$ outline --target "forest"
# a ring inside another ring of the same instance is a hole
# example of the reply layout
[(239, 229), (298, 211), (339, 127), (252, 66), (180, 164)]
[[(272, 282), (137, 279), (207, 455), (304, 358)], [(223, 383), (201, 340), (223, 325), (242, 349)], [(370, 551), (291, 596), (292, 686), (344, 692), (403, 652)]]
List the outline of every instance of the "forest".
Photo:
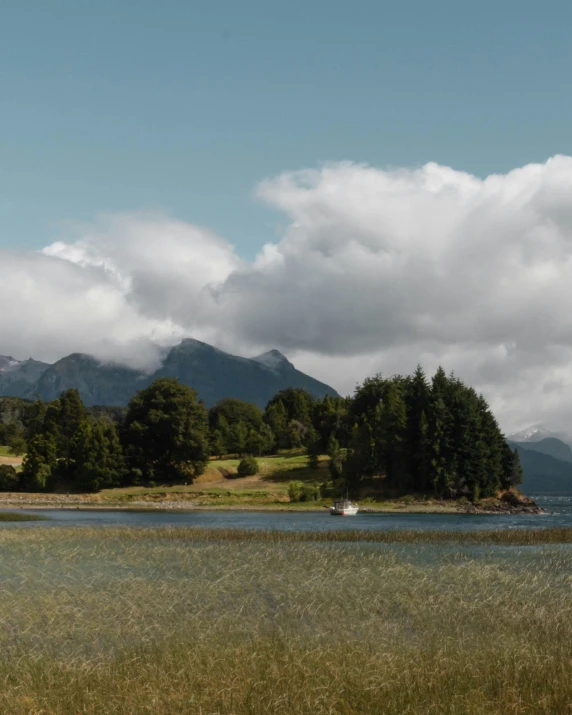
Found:
[(85, 407), (76, 389), (69, 389), (50, 403), (0, 397), (0, 444), (7, 444), (13, 454), (25, 454), (21, 471), (7, 465), (0, 466), (0, 490), (33, 492), (63, 490), (92, 492), (116, 486), (187, 484), (203, 472), (212, 456), (232, 455), (254, 458), (284, 450), (305, 450), (311, 469), (327, 459), (328, 488), (331, 493), (358, 492), (366, 486), (370, 493), (388, 496), (415, 493), (476, 500), (520, 484), (522, 476), (518, 453), (510, 449), (485, 398), (440, 367), (430, 380), (419, 366), (411, 376), (368, 377), (349, 398), (328, 397), (317, 399), (299, 387), (280, 390), (263, 409), (234, 398), (224, 399), (207, 411), (194, 390), (171, 378), (160, 378), (134, 396), (127, 408)]

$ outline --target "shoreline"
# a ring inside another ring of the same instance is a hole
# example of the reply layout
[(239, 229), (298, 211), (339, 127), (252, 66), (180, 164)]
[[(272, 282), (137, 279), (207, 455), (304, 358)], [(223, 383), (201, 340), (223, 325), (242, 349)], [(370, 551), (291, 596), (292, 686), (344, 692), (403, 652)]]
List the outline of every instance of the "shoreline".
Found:
[[(65, 510), (102, 511), (197, 512), (221, 511), (236, 512), (264, 512), (309, 513), (313, 514), (326, 513), (329, 507), (323, 506), (310, 507), (281, 504), (209, 505), (199, 504), (188, 501), (133, 501), (127, 504), (111, 503), (88, 503), (79, 500), (33, 499), (0, 499), (0, 511), (17, 510)], [(477, 507), (473, 505), (469, 507), (452, 505), (438, 506), (433, 505), (423, 506), (415, 505), (377, 506), (369, 505), (360, 509), (359, 514), (407, 514), (430, 515), (506, 515), (527, 514), (540, 515), (549, 513), (539, 506), (507, 506), (492, 508)]]

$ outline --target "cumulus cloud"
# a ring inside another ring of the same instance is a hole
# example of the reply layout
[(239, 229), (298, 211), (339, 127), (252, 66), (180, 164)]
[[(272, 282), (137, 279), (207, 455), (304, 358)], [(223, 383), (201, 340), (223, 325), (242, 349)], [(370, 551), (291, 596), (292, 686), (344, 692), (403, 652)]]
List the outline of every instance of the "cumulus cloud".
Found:
[(555, 426), (572, 419), (572, 314), (568, 307), (572, 298), (572, 158), (559, 156), (544, 163), (481, 179), (433, 163), (414, 170), (384, 170), (348, 163), (327, 165), (319, 170), (286, 173), (260, 183), (257, 196), (288, 216), (288, 228), (278, 242), (266, 244), (252, 263), (241, 260), (228, 242), (204, 229), (160, 215), (124, 215), (107, 217), (93, 226), (83, 227), (38, 254), (3, 252), (0, 298), (6, 309), (0, 318), (3, 351), (54, 359), (73, 350), (89, 352), (106, 359), (135, 360), (144, 365), (158, 359), (151, 345), (167, 345), (188, 334), (245, 354), (274, 346), (285, 351), (300, 367), (348, 392), (368, 373), (409, 372), (419, 361), (431, 371), (440, 363), (484, 391), (508, 429), (543, 420)]

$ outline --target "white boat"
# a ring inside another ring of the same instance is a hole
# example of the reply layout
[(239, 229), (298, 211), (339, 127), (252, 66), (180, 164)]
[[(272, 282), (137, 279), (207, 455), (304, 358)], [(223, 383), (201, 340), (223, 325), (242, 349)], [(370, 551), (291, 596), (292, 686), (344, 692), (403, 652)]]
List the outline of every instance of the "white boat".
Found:
[(352, 504), (352, 502), (347, 499), (339, 500), (334, 502), (333, 506), (330, 507), (330, 515), (339, 515), (344, 516), (351, 515), (355, 515), (358, 513), (359, 507), (357, 504)]

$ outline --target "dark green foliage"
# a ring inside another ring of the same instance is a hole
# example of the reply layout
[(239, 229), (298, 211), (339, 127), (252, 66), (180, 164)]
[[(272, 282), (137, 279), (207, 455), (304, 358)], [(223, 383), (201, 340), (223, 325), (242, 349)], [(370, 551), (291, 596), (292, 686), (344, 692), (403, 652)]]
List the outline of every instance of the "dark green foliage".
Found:
[(288, 486), (288, 494), (291, 502), (303, 502), (314, 501), (320, 499), (321, 494), (319, 486), (314, 484), (307, 484), (297, 481), (291, 481)]
[(440, 496), (451, 497), (463, 495), (473, 500), (488, 496), (519, 483), (522, 475), (517, 456), (509, 448), (485, 399), (452, 375), (447, 377), (440, 367), (430, 384), (419, 366), (412, 377), (397, 376), (386, 380), (380, 375), (366, 380), (356, 391), (348, 413), (354, 420), (343, 470), (344, 484), (351, 486), (369, 478), (380, 490), (398, 493), (413, 491), (425, 493), (430, 487)]
[(122, 450), (114, 423), (103, 418), (92, 422), (84, 421), (76, 431), (69, 450), (73, 461), (71, 480), (76, 488), (82, 491), (93, 492), (103, 488), (118, 486), (122, 483), (125, 471), (124, 467)]
[(257, 461), (254, 457), (250, 456), (241, 460), (238, 466), (237, 471), (238, 476), (240, 477), (255, 476), (259, 471), (259, 465)]
[(35, 492), (49, 490), (55, 485), (58, 466), (57, 445), (53, 436), (49, 433), (36, 435), (28, 444), (28, 450), (23, 462), (21, 477), (22, 488), (27, 491)]
[(275, 438), (275, 446), (277, 449), (289, 447), (290, 433), (289, 434), (287, 413), (282, 401), (278, 401), (268, 406), (264, 414), (264, 419), (266, 423), (270, 428)]
[(24, 438), (20, 436), (14, 436), (9, 442), (10, 453), (16, 456), (20, 456), (26, 452), (27, 447), (26, 442)]
[(263, 412), (254, 405), (235, 398), (229, 398), (219, 402), (209, 410), (209, 426), (211, 434), (211, 447), (212, 453), (221, 456), (225, 454), (241, 454), (246, 453), (260, 455), (270, 452), (274, 446), (274, 437), (268, 425), (263, 422)]
[(313, 425), (313, 420), (316, 398), (305, 390), (301, 388), (288, 388), (279, 391), (268, 403), (265, 411), (264, 418), (266, 422), (271, 428), (276, 438), (278, 448), (298, 448), (308, 443), (307, 435), (309, 430)]
[(239, 423), (243, 423), (247, 425), (248, 429), (252, 429), (259, 431), (262, 425), (262, 421), (263, 413), (258, 407), (245, 401), (234, 398), (227, 398), (219, 402), (208, 411), (209, 427), (212, 431), (218, 429), (222, 418), (229, 427)]
[(129, 468), (144, 482), (171, 483), (190, 481), (204, 470), (208, 457), (208, 420), (205, 406), (197, 402), (194, 390), (169, 377), (156, 380), (147, 388), (138, 392), (129, 405), (122, 432), (122, 440)]
[(330, 458), (328, 466), (332, 480), (337, 480), (341, 478), (343, 471), (345, 455), (337, 439), (333, 434), (330, 438), (327, 449), (327, 453)]
[(0, 466), (0, 491), (17, 491), (20, 486), (20, 478), (13, 466), (4, 464)]
[(118, 426), (122, 424), (127, 413), (127, 406), (122, 406), (97, 405), (86, 408), (89, 416), (97, 419), (101, 418), (114, 423)]

